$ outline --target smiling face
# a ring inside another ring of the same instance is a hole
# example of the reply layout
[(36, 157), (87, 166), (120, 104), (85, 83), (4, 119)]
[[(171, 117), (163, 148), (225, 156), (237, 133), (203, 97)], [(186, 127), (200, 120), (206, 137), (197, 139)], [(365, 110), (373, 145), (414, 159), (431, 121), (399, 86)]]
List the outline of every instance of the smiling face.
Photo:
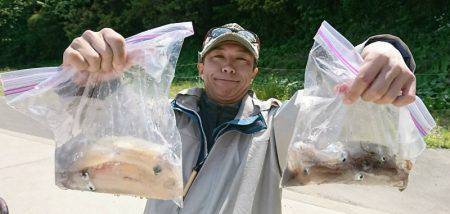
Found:
[(249, 88), (252, 81), (258, 72), (258, 68), (254, 65), (255, 59), (253, 55), (245, 48), (238, 43), (229, 41), (231, 42), (225, 42), (215, 48), (206, 54), (202, 63), (198, 63), (197, 65), (200, 77), (203, 79), (206, 92), (209, 98), (220, 104), (229, 104), (238, 102), (243, 98)]

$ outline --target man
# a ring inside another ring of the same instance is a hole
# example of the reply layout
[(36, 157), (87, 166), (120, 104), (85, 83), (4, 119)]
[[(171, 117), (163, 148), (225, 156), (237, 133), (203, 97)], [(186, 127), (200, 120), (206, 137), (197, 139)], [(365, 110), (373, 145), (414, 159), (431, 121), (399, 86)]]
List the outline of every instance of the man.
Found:
[[(253, 80), (258, 73), (259, 40), (257, 35), (234, 23), (211, 29), (207, 34), (202, 49), (199, 53), (197, 68), (200, 76), (204, 83), (204, 89), (198, 88), (188, 89), (179, 93), (172, 103), (183, 145), (183, 177), (185, 186), (184, 207), (180, 208), (170, 201), (148, 200), (145, 213), (281, 213), (281, 191), (279, 187), (282, 171), (286, 164), (287, 149), (291, 139), (298, 106), (296, 104), (297, 94), (284, 104), (275, 99), (260, 101), (250, 89)], [(363, 100), (380, 104), (391, 104), (402, 106), (413, 102), (415, 97), (415, 78), (412, 71), (415, 67), (411, 54), (405, 44), (398, 38), (388, 35), (381, 35), (370, 39), (357, 47), (364, 59), (364, 63), (357, 78), (345, 95), (344, 103), (351, 104), (361, 97)], [(105, 28), (98, 32), (87, 31), (80, 37), (76, 38), (66, 50), (63, 57), (64, 65), (72, 66), (81, 72), (99, 72), (106, 77), (113, 71), (121, 71), (127, 63), (124, 38), (111, 29)]]

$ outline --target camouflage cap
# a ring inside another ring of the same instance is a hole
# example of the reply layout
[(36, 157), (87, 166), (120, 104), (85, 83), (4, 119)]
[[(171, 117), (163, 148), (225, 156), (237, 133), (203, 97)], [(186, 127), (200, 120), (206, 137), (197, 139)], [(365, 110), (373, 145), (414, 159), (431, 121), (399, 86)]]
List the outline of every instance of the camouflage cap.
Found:
[(220, 27), (216, 27), (209, 30), (204, 40), (202, 50), (198, 54), (198, 61), (202, 62), (205, 55), (220, 44), (226, 41), (233, 41), (238, 43), (250, 51), (254, 56), (257, 63), (259, 56), (259, 50), (260, 44), (258, 36), (254, 33), (245, 29), (239, 25), (235, 23), (230, 23), (224, 25)]

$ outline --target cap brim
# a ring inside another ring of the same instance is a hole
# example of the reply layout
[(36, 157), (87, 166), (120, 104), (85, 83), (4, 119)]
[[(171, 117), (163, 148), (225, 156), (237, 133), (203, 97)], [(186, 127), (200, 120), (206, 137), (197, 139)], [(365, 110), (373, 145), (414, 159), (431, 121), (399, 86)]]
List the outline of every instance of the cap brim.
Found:
[(210, 42), (207, 47), (204, 48), (200, 53), (202, 57), (208, 52), (222, 43), (226, 42), (227, 41), (232, 41), (240, 44), (250, 51), (255, 57), (258, 60), (259, 57), (258, 54), (254, 48), (254, 47), (249, 41), (244, 38), (243, 38), (237, 34), (233, 33), (226, 33), (228, 34), (221, 35)]

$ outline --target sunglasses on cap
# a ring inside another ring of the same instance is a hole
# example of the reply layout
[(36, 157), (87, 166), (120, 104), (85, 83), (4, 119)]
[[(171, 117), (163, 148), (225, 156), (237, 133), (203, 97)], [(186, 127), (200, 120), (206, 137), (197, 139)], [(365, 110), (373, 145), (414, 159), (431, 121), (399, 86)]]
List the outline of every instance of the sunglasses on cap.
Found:
[(205, 40), (209, 38), (209, 39), (213, 39), (218, 37), (224, 34), (229, 33), (235, 33), (240, 35), (248, 41), (252, 43), (256, 43), (258, 44), (260, 43), (259, 38), (256, 34), (250, 31), (246, 30), (239, 30), (230, 28), (222, 27), (215, 27), (217, 28), (213, 28), (208, 31), (205, 37)]

